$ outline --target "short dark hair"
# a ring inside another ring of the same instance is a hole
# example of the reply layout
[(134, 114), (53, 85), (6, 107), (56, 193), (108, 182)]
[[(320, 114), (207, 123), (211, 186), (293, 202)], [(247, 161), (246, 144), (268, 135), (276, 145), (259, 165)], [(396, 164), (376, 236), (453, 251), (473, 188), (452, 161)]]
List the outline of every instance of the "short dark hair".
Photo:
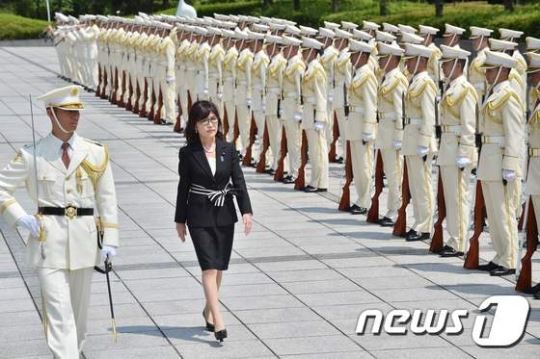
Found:
[(216, 105), (210, 101), (202, 100), (203, 101), (198, 101), (193, 104), (189, 112), (188, 121), (186, 126), (185, 133), (186, 139), (188, 144), (195, 143), (199, 143), (200, 139), (196, 131), (196, 126), (198, 122), (203, 120), (207, 118), (210, 114), (214, 114), (218, 120), (218, 128), (216, 138), (220, 139), (224, 138), (222, 131), (222, 121), (219, 114), (219, 111)]

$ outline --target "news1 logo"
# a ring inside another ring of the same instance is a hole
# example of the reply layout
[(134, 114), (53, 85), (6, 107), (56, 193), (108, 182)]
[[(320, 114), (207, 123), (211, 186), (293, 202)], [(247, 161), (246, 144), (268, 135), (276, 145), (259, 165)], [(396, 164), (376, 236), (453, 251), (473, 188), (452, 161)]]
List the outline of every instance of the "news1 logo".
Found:
[[(365, 335), (369, 319), (374, 319), (370, 334), (380, 334), (381, 330), (392, 335), (406, 335), (409, 331), (416, 335), (437, 335), (443, 333), (457, 335), (462, 333), (464, 328), (462, 320), (469, 316), (469, 311), (464, 309), (452, 310), (414, 310), (394, 309), (385, 316), (379, 309), (364, 310), (359, 316), (356, 329), (357, 335)], [(518, 343), (524, 334), (530, 310), (529, 302), (521, 296), (492, 296), (483, 301), (478, 308), (480, 313), (476, 315), (472, 331), (472, 338), (477, 345), (483, 347), (509, 347)], [(487, 327), (488, 317), (483, 314), (496, 306), (490, 329)]]

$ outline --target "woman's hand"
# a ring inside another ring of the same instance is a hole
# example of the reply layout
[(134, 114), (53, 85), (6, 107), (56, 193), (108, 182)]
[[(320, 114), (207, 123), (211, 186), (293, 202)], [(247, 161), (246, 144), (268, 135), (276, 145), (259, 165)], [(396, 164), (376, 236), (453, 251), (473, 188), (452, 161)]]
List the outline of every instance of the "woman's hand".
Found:
[(184, 223), (176, 223), (176, 230), (178, 235), (182, 242), (185, 242), (186, 236), (187, 235), (186, 224)]
[(252, 215), (251, 213), (247, 213), (242, 216), (244, 225), (244, 232), (246, 236), (251, 232), (252, 226)]

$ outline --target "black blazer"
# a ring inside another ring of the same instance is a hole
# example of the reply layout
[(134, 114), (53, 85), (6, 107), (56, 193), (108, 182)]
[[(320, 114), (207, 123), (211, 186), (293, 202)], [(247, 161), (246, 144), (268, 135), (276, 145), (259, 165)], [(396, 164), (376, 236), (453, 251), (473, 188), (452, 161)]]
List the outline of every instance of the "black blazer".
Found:
[(249, 196), (240, 163), (238, 154), (233, 144), (220, 139), (216, 139), (216, 169), (215, 176), (213, 176), (201, 143), (192, 143), (181, 148), (179, 154), (179, 170), (180, 180), (178, 186), (175, 220), (178, 223), (186, 223), (192, 227), (212, 227), (229, 225), (238, 222), (232, 194), (228, 194), (222, 207), (215, 207), (206, 196), (189, 192), (191, 184), (197, 184), (211, 190), (222, 190), (232, 180), (239, 209), (242, 214), (252, 213), (252, 209)]

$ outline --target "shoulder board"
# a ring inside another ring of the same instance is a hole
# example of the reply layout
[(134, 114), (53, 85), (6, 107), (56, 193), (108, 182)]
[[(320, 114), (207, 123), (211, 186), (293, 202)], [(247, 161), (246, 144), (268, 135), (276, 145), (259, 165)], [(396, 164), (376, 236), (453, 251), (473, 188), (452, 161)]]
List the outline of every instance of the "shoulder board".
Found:
[(486, 104), (486, 108), (490, 111), (495, 111), (499, 109), (503, 106), (509, 101), (513, 98), (518, 104), (520, 108), (523, 108), (523, 105), (519, 96), (514, 90), (510, 89), (508, 89), (506, 93), (503, 95), (491, 101)]
[(417, 97), (423, 94), (428, 88), (432, 88), (434, 90), (433, 91), (437, 92), (437, 88), (434, 82), (430, 79), (426, 79), (426, 81), (416, 89), (412, 89), (407, 92), (407, 97), (410, 98)]
[(472, 86), (463, 85), (460, 91), (455, 91), (458, 92), (453, 95), (448, 95), (444, 96), (443, 102), (446, 106), (453, 107), (462, 103), (466, 96), (470, 94), (474, 97), (476, 101), (477, 97), (477, 96), (476, 92)]
[(356, 89), (364, 85), (367, 81), (371, 80), (375, 82), (376, 83), (377, 81), (375, 75), (370, 71), (366, 71), (359, 74), (359, 76), (354, 79), (351, 84), (351, 88)]

